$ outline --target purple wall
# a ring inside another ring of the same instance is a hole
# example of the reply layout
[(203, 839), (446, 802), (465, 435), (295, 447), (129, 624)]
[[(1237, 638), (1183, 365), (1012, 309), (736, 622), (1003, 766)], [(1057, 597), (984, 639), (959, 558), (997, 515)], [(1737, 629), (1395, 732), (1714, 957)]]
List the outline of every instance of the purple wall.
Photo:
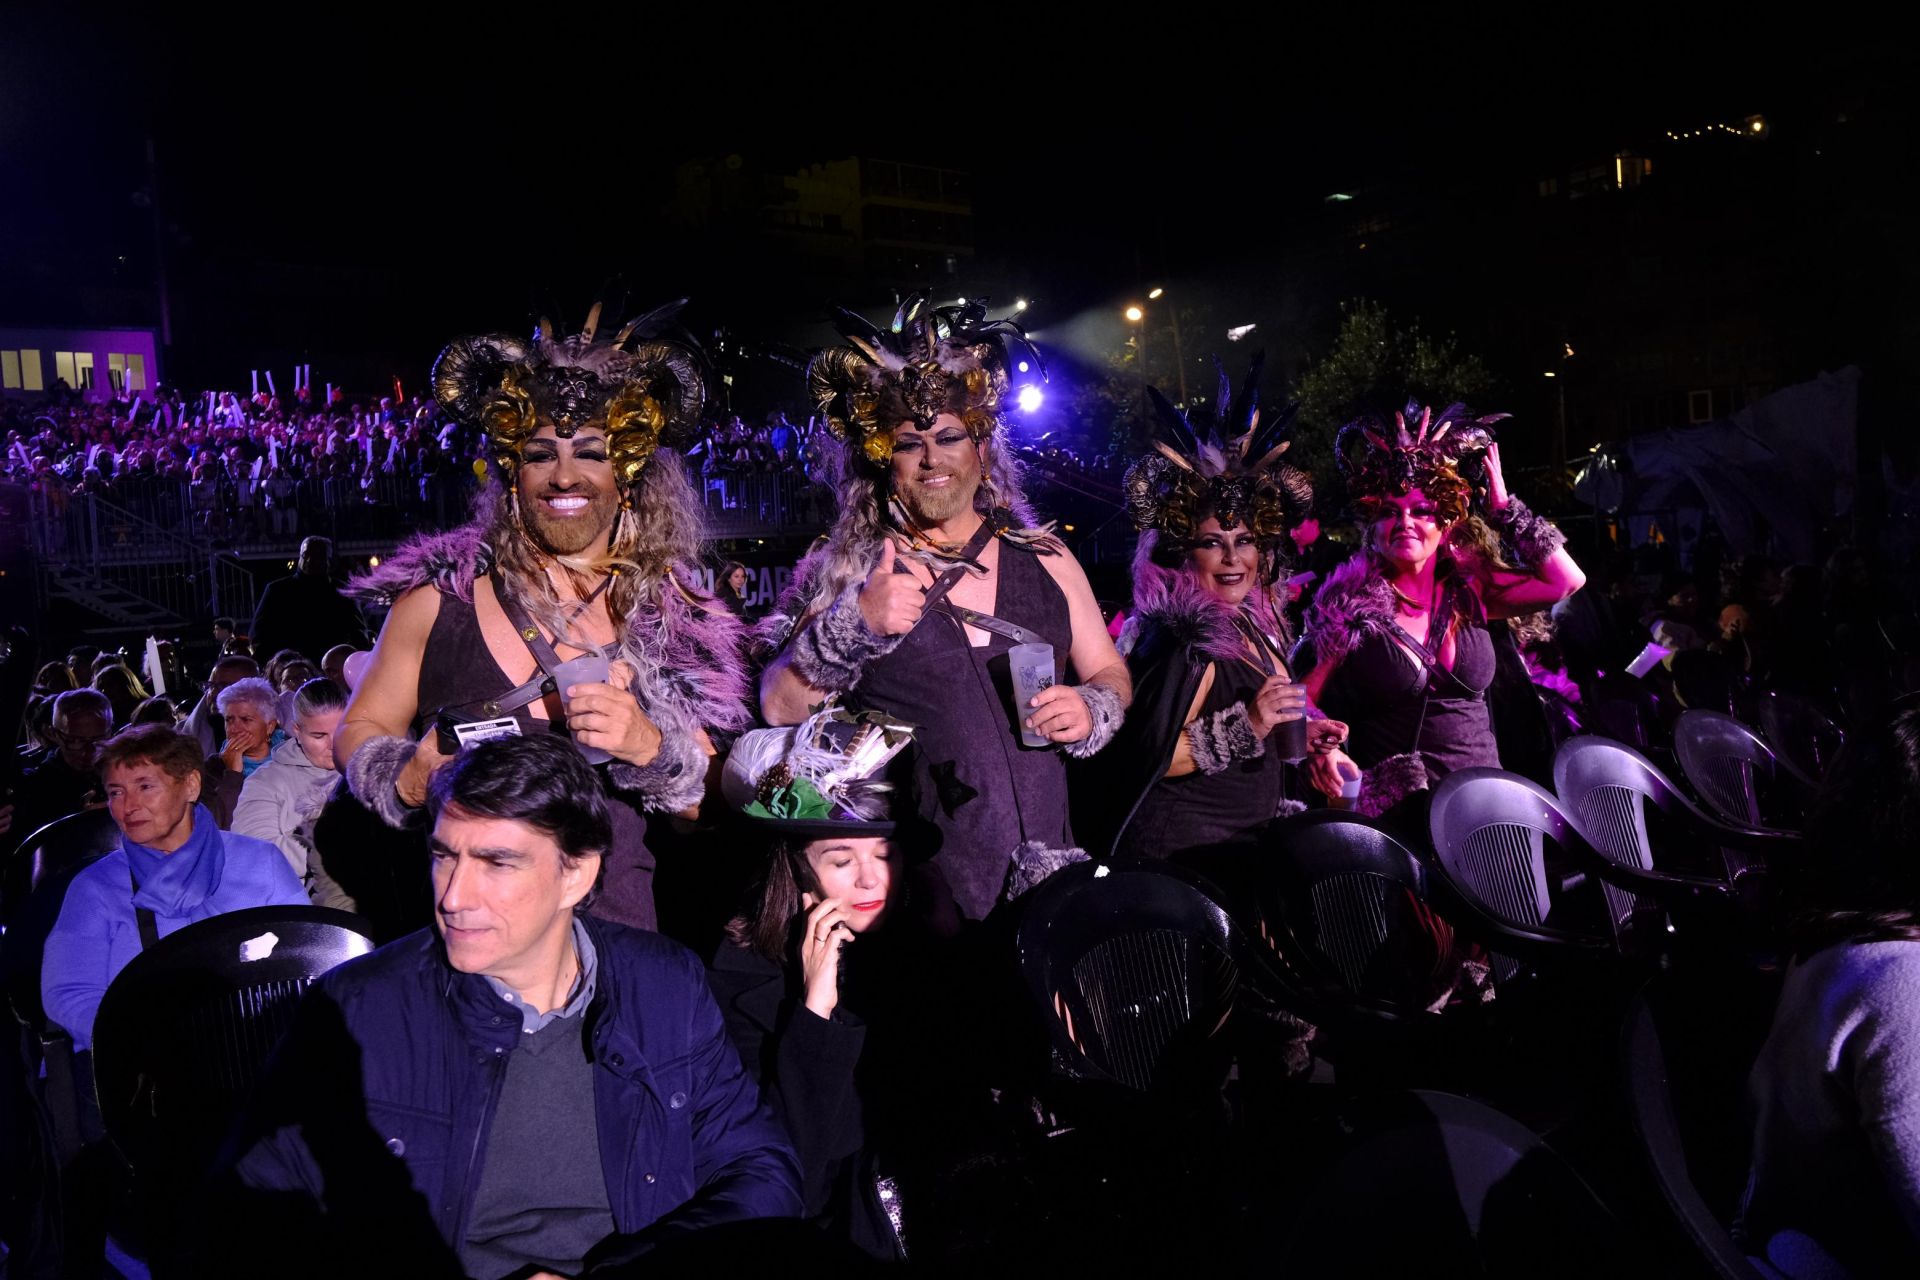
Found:
[(89, 401), (110, 398), (116, 378), (131, 384), (134, 393), (152, 390), (162, 377), (155, 331), (148, 329), (107, 329), (101, 330), (0, 328), (0, 395), (38, 399), (51, 390), (57, 378), (65, 377), (78, 388), (90, 357), (92, 390), (86, 393)]

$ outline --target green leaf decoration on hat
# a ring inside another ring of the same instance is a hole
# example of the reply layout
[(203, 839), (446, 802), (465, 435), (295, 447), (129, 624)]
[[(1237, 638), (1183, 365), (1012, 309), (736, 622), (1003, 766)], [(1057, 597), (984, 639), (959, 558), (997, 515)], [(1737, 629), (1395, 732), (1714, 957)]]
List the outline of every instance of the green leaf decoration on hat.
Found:
[(757, 799), (744, 806), (742, 811), (749, 816), (789, 821), (830, 819), (833, 815), (833, 807), (812, 783), (804, 779), (797, 779), (789, 785), (773, 791), (764, 803)]

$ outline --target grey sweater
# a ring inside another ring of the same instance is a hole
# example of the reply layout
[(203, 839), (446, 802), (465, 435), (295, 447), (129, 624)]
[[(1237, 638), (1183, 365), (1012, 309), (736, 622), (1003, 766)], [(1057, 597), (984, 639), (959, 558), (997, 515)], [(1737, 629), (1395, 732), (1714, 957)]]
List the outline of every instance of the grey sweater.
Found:
[(1749, 1090), (1756, 1114), (1752, 1164), (1740, 1229), (1743, 1243), (1791, 1277), (1832, 1275), (1835, 1264), (1854, 1275), (1920, 1274), (1920, 941), (1833, 945), (1791, 967), (1772, 1028), (1752, 1071)]

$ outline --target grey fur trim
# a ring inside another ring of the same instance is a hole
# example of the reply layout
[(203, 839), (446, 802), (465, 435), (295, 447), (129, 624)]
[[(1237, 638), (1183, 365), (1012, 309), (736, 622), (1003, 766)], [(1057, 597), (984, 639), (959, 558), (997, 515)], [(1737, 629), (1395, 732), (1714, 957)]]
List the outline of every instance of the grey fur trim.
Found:
[(1201, 772), (1211, 775), (1222, 773), (1236, 762), (1257, 759), (1263, 755), (1265, 743), (1254, 735), (1245, 701), (1241, 701), (1209, 716), (1201, 716), (1187, 726), (1186, 731), (1195, 763)]
[(1069, 866), (1090, 860), (1089, 855), (1078, 847), (1063, 848), (1051, 846), (1039, 841), (1028, 841), (1022, 843), (1013, 851), (1002, 901), (1010, 902), (1019, 898), (1055, 873)]
[(868, 628), (859, 606), (858, 598), (863, 582), (849, 583), (826, 610), (794, 634), (789, 651), (792, 669), (812, 687), (830, 692), (843, 692), (856, 686), (867, 663), (896, 649), (904, 636), (878, 636)]
[(416, 743), (407, 737), (384, 735), (371, 738), (361, 744), (348, 759), (345, 776), (349, 790), (360, 803), (391, 827), (404, 828), (420, 825), (424, 820), (425, 810), (411, 808), (404, 804), (396, 789), (397, 779), (412, 759), (416, 749)]
[(1429, 782), (1424, 758), (1416, 751), (1385, 758), (1363, 773), (1360, 794), (1355, 807), (1362, 816), (1378, 817), (1393, 808), (1411, 794), (1429, 789)]
[(1282, 797), (1278, 802), (1275, 816), (1283, 818), (1307, 811), (1307, 806), (1304, 802), (1285, 797)]
[(706, 794), (709, 759), (696, 736), (697, 723), (676, 700), (663, 699), (642, 708), (662, 734), (661, 748), (651, 763), (641, 766), (614, 759), (608, 766), (608, 778), (616, 789), (636, 793), (643, 800), (639, 807), (650, 812), (676, 813), (699, 804)]
[(1491, 514), (1487, 520), (1503, 534), (1522, 564), (1531, 567), (1538, 566), (1565, 545), (1566, 537), (1550, 520), (1533, 512), (1521, 499), (1510, 497), (1507, 506), (1500, 512)]
[(1091, 757), (1107, 745), (1117, 733), (1124, 719), (1125, 711), (1118, 692), (1107, 685), (1095, 683), (1086, 683), (1074, 687), (1086, 703), (1093, 724), (1088, 737), (1078, 742), (1066, 744), (1064, 748), (1066, 754), (1078, 760)]

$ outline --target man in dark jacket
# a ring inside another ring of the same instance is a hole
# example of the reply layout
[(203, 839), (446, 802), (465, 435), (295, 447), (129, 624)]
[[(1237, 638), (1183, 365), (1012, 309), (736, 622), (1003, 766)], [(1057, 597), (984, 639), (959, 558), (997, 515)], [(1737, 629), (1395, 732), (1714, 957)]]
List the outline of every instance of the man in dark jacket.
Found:
[(478, 743), (435, 774), (430, 793), (436, 925), (328, 973), (305, 1003), (248, 1116), (227, 1209), (206, 1233), (236, 1271), (249, 1263), (287, 1273), (461, 1275), (486, 1280), (533, 1271), (601, 1275), (670, 1237), (719, 1224), (801, 1212), (798, 1166), (784, 1133), (743, 1071), (696, 960), (670, 941), (575, 913), (593, 891), (612, 831), (602, 788), (572, 745), (546, 735)]
[(368, 634), (356, 606), (336, 588), (331, 578), (331, 542), (323, 537), (308, 537), (301, 542), (297, 574), (270, 582), (257, 607), (250, 632), (254, 651), (264, 658), (289, 647), (317, 662), (327, 650), (341, 643), (365, 648)]

